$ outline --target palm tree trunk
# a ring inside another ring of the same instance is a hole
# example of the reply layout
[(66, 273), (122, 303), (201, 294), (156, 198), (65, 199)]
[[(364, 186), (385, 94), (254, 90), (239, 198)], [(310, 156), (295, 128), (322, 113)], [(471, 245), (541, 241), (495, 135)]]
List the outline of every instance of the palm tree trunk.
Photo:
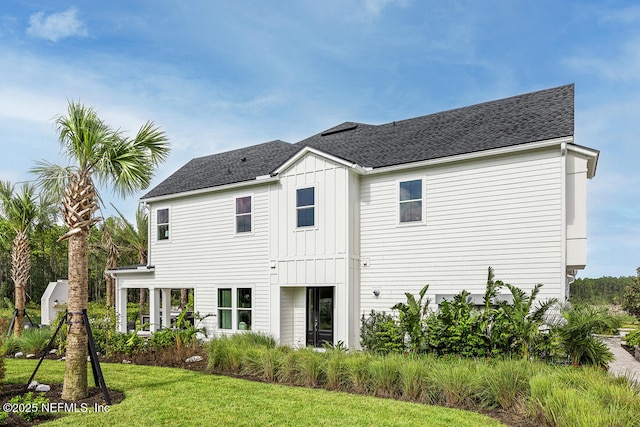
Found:
[(188, 303), (188, 289), (184, 288), (182, 289), (181, 290), (181, 296), (180, 309), (183, 310), (185, 309)]
[(88, 232), (83, 230), (69, 237), (68, 257), (69, 261), (68, 294), (68, 317), (69, 323), (66, 344), (66, 364), (62, 396), (64, 400), (76, 401), (88, 397), (87, 368), (88, 340), (86, 328), (83, 321), (82, 311), (87, 309), (88, 301)]
[(15, 288), (15, 309), (17, 309), (14, 326), (14, 336), (19, 337), (24, 327), (25, 307), (26, 302), (25, 291), (25, 287), (30, 275), (30, 248), (29, 241), (25, 232), (19, 232), (14, 239), (12, 250), (12, 276)]

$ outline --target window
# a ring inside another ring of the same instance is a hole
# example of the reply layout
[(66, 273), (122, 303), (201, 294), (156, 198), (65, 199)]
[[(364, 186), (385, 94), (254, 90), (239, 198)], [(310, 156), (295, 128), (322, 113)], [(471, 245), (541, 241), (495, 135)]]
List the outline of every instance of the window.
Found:
[(252, 196), (246, 196), (244, 197), (239, 197), (235, 199), (236, 203), (235, 211), (236, 215), (236, 233), (246, 233), (252, 231)]
[(297, 227), (309, 227), (315, 225), (315, 187), (310, 187), (296, 190), (296, 193)]
[[(232, 330), (251, 330), (252, 324), (252, 288), (220, 288), (218, 291), (218, 328)], [(234, 292), (236, 296), (235, 301), (233, 297)]]
[(423, 191), (422, 193), (423, 182), (421, 178), (416, 180), (399, 182), (399, 215), (400, 223), (417, 222), (422, 221)]
[(232, 329), (232, 289), (218, 289), (218, 327), (221, 329)]
[(169, 209), (157, 209), (157, 240), (169, 240)]
[(252, 312), (252, 290), (249, 288), (239, 288), (237, 291), (237, 330), (251, 330)]

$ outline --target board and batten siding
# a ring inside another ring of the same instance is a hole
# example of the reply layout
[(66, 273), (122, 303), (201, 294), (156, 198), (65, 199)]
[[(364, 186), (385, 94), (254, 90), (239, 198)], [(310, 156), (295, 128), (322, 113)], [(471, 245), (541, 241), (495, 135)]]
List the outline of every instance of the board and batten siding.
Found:
[[(268, 242), (269, 238), (269, 194), (268, 185), (257, 185), (237, 190), (217, 192), (159, 202), (150, 204), (150, 243), (149, 264), (155, 266), (154, 288), (169, 287), (175, 289), (186, 287), (194, 289), (195, 310), (202, 315), (217, 314), (217, 288), (244, 287), (253, 289), (252, 302), (253, 308), (252, 329), (258, 331), (270, 331), (270, 303)], [(251, 195), (253, 200), (253, 224), (251, 233), (236, 233), (235, 222), (235, 198)], [(170, 239), (162, 241), (157, 240), (156, 210), (169, 208)], [(218, 320), (213, 317), (206, 320), (207, 328), (213, 328)]]
[[(563, 289), (562, 240), (563, 197), (561, 156), (558, 149), (548, 149), (506, 156), (480, 159), (407, 171), (361, 177), (361, 313), (368, 314), (371, 310), (391, 312), (392, 305), (406, 300), (405, 292), (417, 294), (425, 284), (429, 284), (428, 298), (434, 304), (436, 295), (455, 294), (464, 289), (474, 294), (484, 294), (488, 267), (494, 267), (495, 278), (519, 287), (529, 293), (536, 284), (543, 283), (539, 298), (559, 297)], [(398, 224), (398, 182), (422, 178), (425, 184), (425, 222), (417, 224)], [(373, 294), (374, 289), (381, 290), (378, 298)]]
[[(350, 287), (353, 280), (352, 266), (354, 257), (359, 250), (359, 219), (357, 215), (359, 203), (357, 177), (348, 167), (316, 153), (307, 153), (279, 175), (279, 182), (271, 184), (271, 232), (270, 247), (272, 296), (281, 288), (293, 288), (297, 289), (280, 293), (281, 301), (273, 297), (272, 308), (277, 313), (293, 301), (294, 310), (287, 309), (279, 316), (272, 316), (272, 323), (280, 322), (281, 339), (285, 343), (296, 346), (304, 343), (305, 313), (304, 288), (326, 286), (334, 288), (334, 340), (347, 343), (356, 339), (352, 329), (358, 327), (353, 320), (359, 311), (358, 299), (354, 298), (353, 291)], [(297, 227), (296, 206), (296, 190), (310, 187), (315, 188), (315, 224), (311, 227)]]

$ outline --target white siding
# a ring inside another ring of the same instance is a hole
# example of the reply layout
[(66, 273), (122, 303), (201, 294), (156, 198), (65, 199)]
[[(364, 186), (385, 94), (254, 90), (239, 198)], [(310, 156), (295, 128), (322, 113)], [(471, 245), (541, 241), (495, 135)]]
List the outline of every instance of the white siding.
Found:
[(570, 269), (581, 269), (585, 267), (586, 261), (587, 217), (587, 160), (585, 156), (574, 152), (568, 152), (567, 156), (566, 181), (566, 208), (567, 230), (567, 267)]
[[(159, 288), (169, 287), (174, 288), (190, 287), (195, 289), (196, 309), (201, 314), (216, 314), (216, 289), (220, 287), (249, 287), (254, 290), (252, 297), (253, 311), (252, 330), (270, 330), (270, 302), (268, 245), (269, 235), (269, 191), (266, 185), (236, 191), (229, 191), (178, 199), (151, 205), (150, 226), (151, 233), (149, 263), (155, 267), (154, 287)], [(253, 195), (253, 232), (247, 234), (235, 232), (235, 197)], [(170, 240), (156, 241), (156, 209), (170, 208)], [(217, 323), (216, 319), (207, 321), (207, 325), (211, 326)]]
[[(271, 239), (270, 243), (271, 283), (275, 289), (282, 286), (280, 308), (273, 299), (272, 309), (276, 310), (288, 305), (293, 291), (283, 289), (289, 287), (301, 290), (301, 299), (294, 299), (293, 316), (283, 313), (280, 317), (280, 334), (283, 341), (293, 340), (295, 345), (305, 345), (305, 311), (304, 288), (316, 286), (329, 286), (334, 288), (334, 340), (350, 345), (356, 338), (360, 320), (355, 320), (359, 312), (359, 291), (357, 287), (357, 270), (352, 265), (359, 265), (359, 193), (358, 176), (345, 166), (313, 153), (308, 153), (280, 175), (280, 182), (271, 185)], [(316, 192), (315, 223), (314, 227), (298, 228), (296, 214), (296, 189), (314, 187)]]
[[(561, 291), (564, 268), (562, 264), (562, 170), (559, 150), (555, 149), (490, 159), (483, 159), (407, 172), (365, 177), (361, 179), (361, 256), (368, 266), (361, 268), (361, 313), (367, 313), (372, 309), (389, 312), (392, 305), (405, 299), (405, 292), (417, 293), (426, 283), (430, 285), (428, 294), (432, 303), (436, 294), (453, 294), (465, 289), (473, 293), (484, 293), (488, 266), (494, 267), (496, 278), (530, 291), (536, 283), (544, 283), (540, 298), (557, 297)], [(398, 180), (424, 178), (426, 185), (426, 222), (414, 225), (397, 224)], [(375, 288), (382, 290), (379, 298), (372, 295)]]

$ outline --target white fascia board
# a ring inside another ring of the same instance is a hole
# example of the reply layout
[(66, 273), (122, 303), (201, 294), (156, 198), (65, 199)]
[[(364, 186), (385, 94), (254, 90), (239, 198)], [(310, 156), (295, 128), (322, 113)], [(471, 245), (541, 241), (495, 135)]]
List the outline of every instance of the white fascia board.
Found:
[(323, 157), (335, 163), (351, 168), (355, 169), (359, 173), (364, 173), (364, 168), (357, 164), (349, 162), (343, 159), (320, 150), (307, 146), (301, 150), (291, 157), (284, 163), (274, 171), (274, 175), (278, 175), (290, 167), (301, 158), (310, 153)]
[(539, 149), (548, 147), (559, 146), (563, 143), (573, 143), (573, 136), (565, 137), (529, 143), (521, 144), (513, 146), (469, 153), (416, 162), (371, 169), (367, 169), (366, 174), (370, 175), (408, 169), (437, 165), (481, 158), (521, 152)]
[(140, 202), (145, 203), (150, 203), (172, 199), (204, 194), (252, 186), (279, 181), (278, 177), (265, 176), (257, 177), (253, 180), (211, 187), (195, 190), (183, 192), (148, 198), (140, 199)]
[(584, 155), (587, 159), (587, 166), (588, 172), (587, 177), (591, 179), (595, 176), (598, 161), (600, 152), (596, 150), (581, 146), (571, 144), (566, 146), (568, 150), (574, 152)]
[(105, 272), (111, 275), (124, 274), (138, 274), (151, 273), (155, 271), (155, 267), (151, 266), (139, 266), (139, 267), (127, 269), (122, 268), (120, 269), (113, 269), (105, 270)]

